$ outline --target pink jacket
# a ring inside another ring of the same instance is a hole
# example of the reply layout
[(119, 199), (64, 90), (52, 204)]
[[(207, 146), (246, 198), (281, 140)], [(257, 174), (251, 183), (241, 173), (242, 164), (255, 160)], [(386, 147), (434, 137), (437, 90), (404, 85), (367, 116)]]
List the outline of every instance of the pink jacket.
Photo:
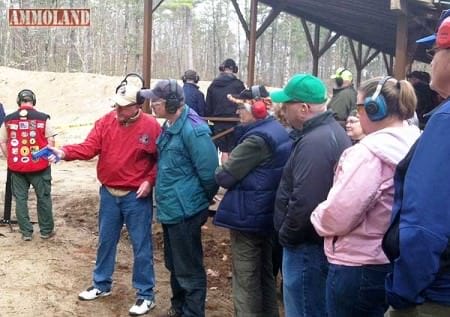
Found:
[(394, 192), (393, 177), (396, 166), (405, 155), (418, 137), (420, 133), (416, 127), (409, 126), (398, 128), (388, 128), (377, 131), (368, 135), (357, 144), (346, 150), (340, 158), (334, 178), (334, 184), (329, 193), (326, 201), (319, 204), (313, 212), (310, 219), (318, 234), (324, 237), (324, 250), (330, 263), (351, 266), (356, 266), (370, 264), (384, 264), (389, 262), (382, 250), (381, 243), (383, 236), (389, 225)]

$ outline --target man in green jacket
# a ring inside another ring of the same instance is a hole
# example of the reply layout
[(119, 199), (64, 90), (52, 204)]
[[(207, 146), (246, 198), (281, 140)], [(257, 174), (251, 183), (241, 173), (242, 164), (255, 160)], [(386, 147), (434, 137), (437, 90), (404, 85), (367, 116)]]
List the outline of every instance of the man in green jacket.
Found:
[(328, 104), (327, 108), (333, 110), (335, 118), (341, 125), (345, 130), (345, 126), (347, 118), (353, 110), (356, 110), (356, 91), (353, 86), (352, 74), (349, 70), (344, 67), (341, 67), (337, 69), (335, 74), (330, 77), (335, 80), (334, 81), (333, 95), (331, 99)]
[(141, 95), (151, 101), (151, 106), (157, 117), (167, 119), (163, 125), (161, 134), (157, 141), (158, 155), (158, 173), (155, 190), (157, 217), (158, 221), (162, 223), (164, 240), (165, 265), (171, 274), (170, 279), (172, 291), (171, 306), (166, 316), (201, 317), (205, 315), (206, 283), (206, 276), (203, 263), (203, 255), (201, 239), (201, 227), (207, 220), (209, 203), (216, 193), (218, 188), (214, 178), (215, 170), (218, 166), (218, 156), (210, 135), (211, 131), (205, 122), (200, 118), (196, 112), (184, 104), (183, 89), (174, 79), (160, 81), (151, 89), (141, 90)]

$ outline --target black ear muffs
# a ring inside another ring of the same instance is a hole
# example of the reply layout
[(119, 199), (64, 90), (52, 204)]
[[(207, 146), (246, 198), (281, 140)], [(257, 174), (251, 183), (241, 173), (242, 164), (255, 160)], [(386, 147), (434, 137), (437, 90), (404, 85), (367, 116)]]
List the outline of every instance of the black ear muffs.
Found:
[(176, 80), (172, 79), (169, 79), (169, 83), (170, 91), (169, 93), (165, 99), (165, 108), (166, 112), (170, 114), (174, 114), (180, 107), (181, 100), (179, 98), (177, 92), (177, 84)]
[[(130, 73), (125, 76), (125, 77), (116, 88), (115, 92), (117, 94), (120, 88), (125, 86), (128, 85), (128, 80), (127, 82), (128, 77), (135, 77), (139, 79), (141, 83), (141, 89), (144, 88), (144, 80), (141, 75), (140, 75), (136, 73)], [(141, 95), (139, 90), (136, 95), (136, 103), (140, 105), (144, 103), (145, 102), (145, 98), (142, 96)]]
[(36, 97), (34, 93), (34, 92), (29, 89), (23, 89), (18, 93), (16, 101), (19, 107), (22, 102), (31, 100), (33, 104), (33, 107), (36, 103)]
[(253, 99), (260, 99), (261, 97), (260, 91), (260, 87), (259, 85), (255, 85), (251, 87), (251, 90)]
[(235, 65), (230, 66), (226, 66), (223, 64), (219, 66), (219, 70), (220, 72), (224, 72), (225, 70), (225, 68), (227, 68), (231, 69), (233, 73), (237, 73), (238, 71), (238, 67)]
[(380, 121), (388, 116), (388, 110), (386, 101), (382, 93), (382, 89), (384, 85), (388, 80), (393, 77), (387, 76), (379, 81), (377, 85), (376, 89), (374, 93), (371, 97), (366, 97), (364, 101), (364, 107), (368, 117), (372, 121)]
[(335, 80), (337, 87), (341, 87), (343, 85), (343, 81), (342, 74), (348, 69), (344, 68), (337, 74), (337, 75), (335, 79)]

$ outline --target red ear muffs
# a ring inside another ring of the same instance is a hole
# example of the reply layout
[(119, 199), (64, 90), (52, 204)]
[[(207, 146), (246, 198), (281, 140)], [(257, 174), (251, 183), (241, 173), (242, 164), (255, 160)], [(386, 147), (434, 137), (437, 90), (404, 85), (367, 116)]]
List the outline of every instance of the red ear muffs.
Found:
[(264, 119), (268, 114), (266, 105), (262, 100), (258, 100), (253, 103), (251, 109), (253, 115), (255, 119)]

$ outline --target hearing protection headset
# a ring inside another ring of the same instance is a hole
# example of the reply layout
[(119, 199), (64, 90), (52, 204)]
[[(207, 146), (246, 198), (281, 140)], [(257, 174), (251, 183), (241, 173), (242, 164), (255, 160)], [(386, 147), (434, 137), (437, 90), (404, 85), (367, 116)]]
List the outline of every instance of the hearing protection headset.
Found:
[(22, 102), (32, 101), (33, 105), (33, 107), (36, 103), (36, 97), (33, 91), (32, 91), (28, 89), (23, 89), (18, 93), (16, 101), (18, 105), (19, 106), (20, 106)]
[(187, 70), (181, 78), (184, 84), (188, 80), (192, 80), (195, 82), (193, 83), (198, 83), (200, 79), (199, 75), (194, 71), (192, 70)]
[(259, 99), (261, 98), (260, 89), (259, 85), (255, 85), (251, 87), (252, 97), (255, 99)]
[[(116, 95), (122, 87), (126, 87), (128, 84), (128, 80), (127, 82), (128, 77), (137, 77), (141, 82), (141, 88), (144, 88), (144, 80), (139, 74), (135, 73), (130, 73), (125, 76), (125, 77), (116, 88), (115, 93), (116, 91)], [(141, 95), (139, 90), (136, 95), (136, 103), (138, 104), (142, 104), (145, 102), (145, 98), (142, 96)]]
[(368, 117), (372, 121), (379, 121), (387, 117), (388, 113), (388, 110), (385, 98), (382, 93), (382, 89), (384, 85), (388, 80), (392, 78), (391, 76), (387, 76), (378, 81), (376, 89), (374, 93), (371, 97), (366, 97), (364, 101), (364, 107)]
[(251, 106), (251, 112), (254, 118), (257, 119), (262, 119), (266, 118), (268, 114), (266, 105), (263, 100), (256, 100)]
[(238, 72), (238, 68), (236, 64), (233, 60), (229, 59), (230, 60), (226, 60), (219, 66), (219, 70), (220, 72), (224, 72), (225, 70), (225, 68), (231, 69), (233, 73), (237, 73)]
[(336, 84), (339, 88), (340, 87), (343, 85), (343, 81), (342, 74), (346, 71), (348, 70), (344, 67), (337, 75), (335, 79)]
[(176, 80), (172, 79), (169, 79), (169, 86), (170, 90), (169, 93), (165, 99), (165, 108), (166, 112), (170, 114), (174, 114), (180, 107), (181, 100), (180, 99), (177, 92), (178, 86)]

